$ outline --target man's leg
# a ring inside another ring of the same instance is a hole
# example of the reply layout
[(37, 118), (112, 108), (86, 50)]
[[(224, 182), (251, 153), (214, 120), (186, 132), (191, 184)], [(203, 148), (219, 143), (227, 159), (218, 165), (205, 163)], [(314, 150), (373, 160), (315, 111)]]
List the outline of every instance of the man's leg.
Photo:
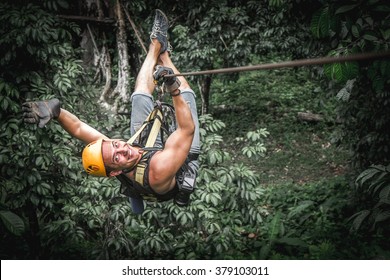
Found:
[[(154, 102), (152, 94), (155, 87), (153, 75), (155, 65), (161, 52), (165, 52), (169, 44), (168, 41), (168, 31), (169, 25), (168, 20), (164, 13), (160, 10), (156, 10), (156, 12), (153, 27), (150, 35), (151, 43), (145, 60), (138, 74), (135, 85), (135, 89), (131, 97), (132, 106), (131, 115), (131, 135), (133, 135), (140, 127), (154, 107)], [(159, 138), (158, 137), (159, 144), (162, 144)]]
[[(160, 54), (162, 45), (166, 49), (168, 45), (167, 40), (167, 34), (168, 24), (166, 16), (159, 10), (156, 10), (156, 14), (154, 23), (151, 34), (151, 43), (149, 47), (149, 50), (136, 79), (135, 88), (131, 98), (132, 107), (131, 114), (130, 131), (132, 136), (139, 129), (154, 107), (154, 102), (152, 94), (155, 87), (153, 75), (154, 68), (157, 62), (158, 57)], [(132, 206), (133, 212), (140, 215), (144, 210), (143, 199), (129, 198)], [(156, 142), (162, 146), (160, 139), (158, 138)]]
[(133, 135), (139, 128), (153, 109), (154, 106), (152, 93), (153, 93), (155, 86), (153, 76), (153, 70), (155, 66), (159, 55), (160, 49), (160, 43), (156, 42), (150, 44), (148, 53), (144, 62), (140, 70), (136, 80), (135, 89), (131, 97), (132, 106), (131, 115), (131, 135)]

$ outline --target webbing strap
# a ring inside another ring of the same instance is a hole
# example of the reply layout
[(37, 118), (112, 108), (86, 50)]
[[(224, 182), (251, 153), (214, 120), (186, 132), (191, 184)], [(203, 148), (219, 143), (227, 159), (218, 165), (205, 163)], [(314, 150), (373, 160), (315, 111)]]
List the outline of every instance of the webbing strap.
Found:
[[(161, 111), (157, 106), (149, 115), (141, 127), (126, 143), (133, 144), (136, 139), (143, 131), (148, 124), (153, 120), (153, 125), (149, 132), (148, 138), (144, 147), (146, 148), (153, 147), (157, 138), (159, 132), (161, 127), (162, 123), (163, 116)], [(146, 167), (146, 163), (141, 161), (137, 165), (135, 172), (135, 179), (139, 184), (143, 185), (145, 171)], [(148, 152), (147, 150), (143, 152), (143, 156)]]
[(139, 163), (136, 168), (135, 175), (135, 179), (137, 182), (143, 186), (144, 176), (146, 167), (145, 163)]
[(150, 131), (145, 147), (153, 147), (157, 138), (159, 132), (161, 127), (162, 121), (162, 114), (160, 110), (155, 110), (156, 113), (155, 113), (153, 125)]
[(145, 147), (153, 147), (155, 142), (157, 138), (158, 133), (161, 127), (162, 121), (163, 116), (160, 109), (159, 108), (155, 108), (148, 116), (141, 127), (138, 130), (127, 142), (127, 143), (132, 144), (143, 131), (148, 124), (152, 121), (154, 120), (153, 125), (149, 133), (149, 134)]

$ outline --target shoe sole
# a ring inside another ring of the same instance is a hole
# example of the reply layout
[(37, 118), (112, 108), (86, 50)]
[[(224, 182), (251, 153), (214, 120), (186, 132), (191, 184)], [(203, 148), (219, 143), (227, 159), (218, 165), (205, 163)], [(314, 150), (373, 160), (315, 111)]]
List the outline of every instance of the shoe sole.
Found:
[(160, 13), (164, 18), (168, 24), (168, 28), (169, 26), (169, 21), (167, 17), (164, 12), (163, 13), (160, 9), (156, 9), (155, 11)]

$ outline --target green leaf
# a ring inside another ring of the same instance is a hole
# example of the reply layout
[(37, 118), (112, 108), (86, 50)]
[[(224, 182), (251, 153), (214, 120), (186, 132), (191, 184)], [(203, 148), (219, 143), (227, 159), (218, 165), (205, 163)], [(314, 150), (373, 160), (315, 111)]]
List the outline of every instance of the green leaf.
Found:
[(390, 12), (390, 6), (388, 5), (379, 5), (375, 7), (372, 10), (374, 11), (386, 13)]
[(273, 218), (270, 224), (270, 228), (268, 230), (268, 234), (269, 238), (271, 241), (275, 239), (279, 235), (281, 224), (281, 213), (279, 212), (277, 212)]
[(262, 246), (260, 250), (260, 259), (267, 259), (268, 256), (271, 250), (271, 244), (267, 244), (263, 246)]
[(359, 5), (357, 4), (353, 4), (355, 5), (350, 5), (342, 6), (336, 10), (335, 14), (337, 15), (338, 14), (344, 13), (352, 10)]
[(364, 186), (365, 182), (369, 180), (374, 176), (380, 172), (380, 171), (374, 168), (371, 168), (367, 169), (360, 174), (359, 175), (356, 180), (356, 184), (357, 183), (362, 186), (363, 184)]
[(354, 37), (359, 38), (360, 36), (359, 28), (355, 25), (354, 24), (351, 28), (352, 34)]
[(336, 80), (340, 82), (346, 82), (346, 81), (354, 78), (358, 75), (359, 71), (359, 66), (357, 62), (347, 62), (343, 63), (336, 63), (332, 64), (324, 65), (324, 71), (327, 76), (331, 79)]
[(363, 210), (359, 212), (350, 217), (349, 220), (353, 220), (352, 225), (350, 230), (353, 231), (358, 231), (360, 228), (363, 222), (371, 213), (371, 211), (369, 210)]
[(281, 238), (276, 240), (277, 244), (278, 243), (286, 244), (292, 246), (297, 246), (307, 248), (308, 246), (308, 244), (302, 240), (298, 238), (283, 237)]
[(314, 201), (309, 200), (301, 202), (298, 206), (292, 208), (292, 210), (287, 214), (288, 219), (290, 219), (295, 216), (298, 215), (299, 215), (308, 208), (313, 205), (314, 205)]
[(386, 210), (386, 211), (381, 212), (375, 216), (375, 223), (382, 222), (387, 220), (390, 219), (390, 210)]
[(310, 27), (313, 34), (318, 38), (322, 38), (326, 37), (330, 34), (330, 30), (331, 22), (329, 16), (329, 8), (330, 7), (326, 6), (321, 10), (317, 11), (314, 15), (312, 19)]
[(25, 226), (23, 220), (17, 215), (10, 211), (5, 210), (1, 210), (0, 213), (0, 218), (7, 229), (13, 234), (17, 236), (19, 236), (24, 232), (25, 228)]
[[(381, 30), (382, 35), (385, 40), (386, 40), (390, 39), (390, 28), (388, 29), (384, 30), (386, 31)], [(1, 93), (1, 89), (0, 91)]]
[(378, 41), (378, 38), (376, 36), (368, 34), (364, 34), (363, 37), (365, 39), (369, 41)]

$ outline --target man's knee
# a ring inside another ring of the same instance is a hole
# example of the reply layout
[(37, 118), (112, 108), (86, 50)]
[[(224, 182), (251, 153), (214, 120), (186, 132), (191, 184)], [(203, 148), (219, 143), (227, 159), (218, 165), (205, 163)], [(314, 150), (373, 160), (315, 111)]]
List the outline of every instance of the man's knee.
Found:
[(136, 91), (132, 93), (130, 101), (133, 103), (137, 103), (141, 102), (143, 103), (145, 102), (153, 104), (154, 100), (152, 95), (148, 93), (144, 92)]
[(141, 92), (134, 92), (131, 97), (132, 106), (131, 115), (131, 127), (132, 131), (131, 132), (133, 133), (138, 130), (152, 110), (154, 109), (153, 97), (149, 94)]
[(194, 100), (195, 102), (196, 96), (196, 95), (194, 91), (190, 88), (185, 88), (187, 89), (181, 89), (181, 92), (184, 99), (190, 101)]

